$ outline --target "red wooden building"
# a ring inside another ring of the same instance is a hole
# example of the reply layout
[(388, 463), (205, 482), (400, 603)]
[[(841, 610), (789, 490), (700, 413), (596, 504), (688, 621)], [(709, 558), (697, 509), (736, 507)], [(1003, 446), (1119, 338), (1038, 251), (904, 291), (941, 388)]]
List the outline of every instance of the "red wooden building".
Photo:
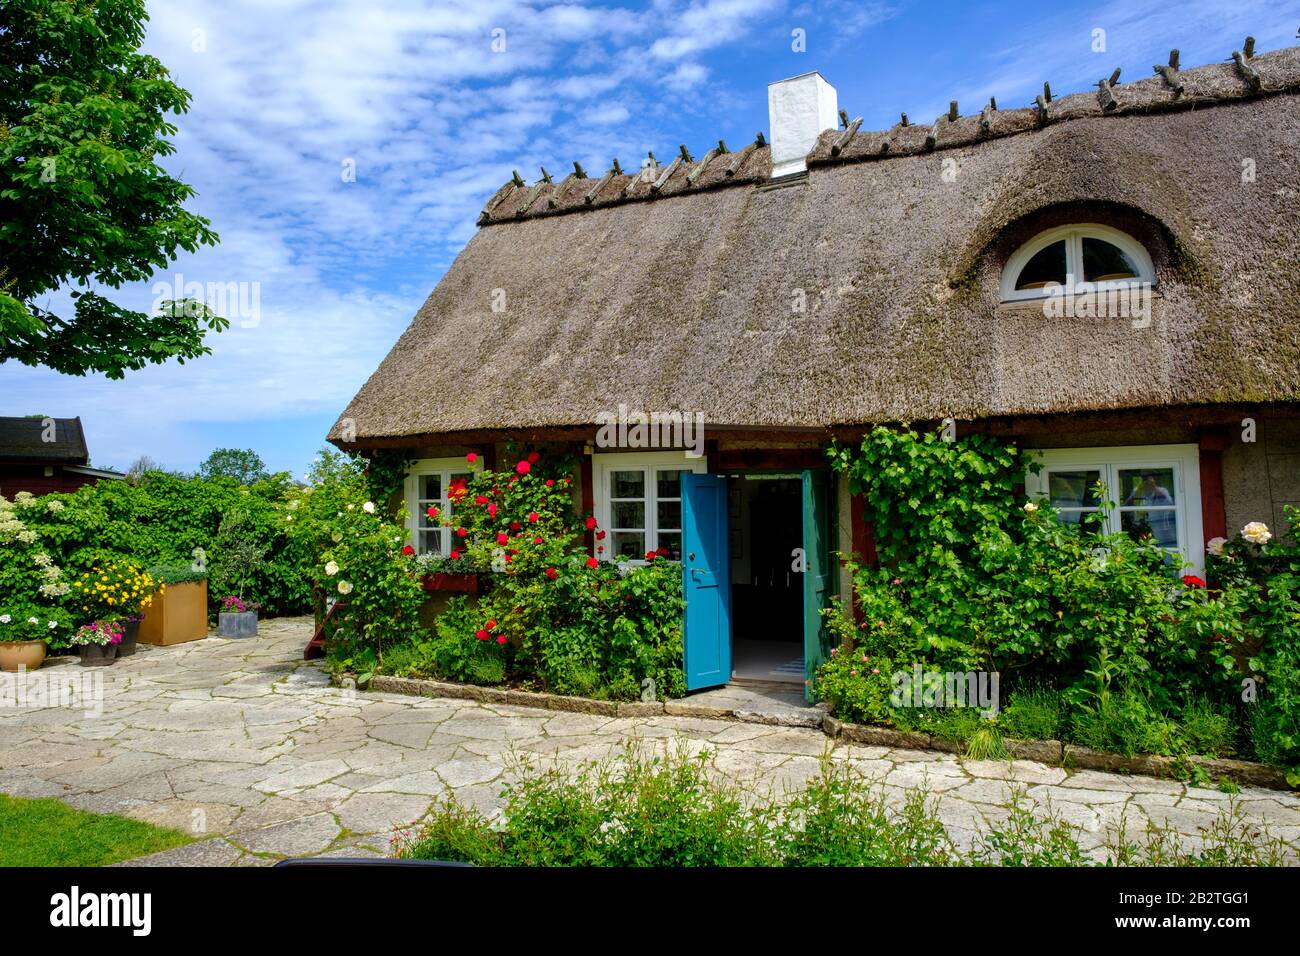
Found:
[(19, 492), (26, 491), (36, 495), (74, 491), (83, 486), (102, 480), (120, 480), (125, 476), (118, 472), (90, 467), (88, 450), (80, 418), (33, 417), (0, 417), (0, 495), (11, 499)]

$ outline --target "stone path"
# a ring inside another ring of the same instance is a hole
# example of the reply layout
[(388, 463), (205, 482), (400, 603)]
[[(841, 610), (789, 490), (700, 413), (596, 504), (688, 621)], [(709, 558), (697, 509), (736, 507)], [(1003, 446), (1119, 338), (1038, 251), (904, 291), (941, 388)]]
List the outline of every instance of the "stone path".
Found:
[[(322, 669), (299, 659), (310, 630), (305, 619), (262, 621), (260, 637), (242, 642), (215, 638), (169, 648), (147, 648), (105, 670), (103, 713), (93, 717), (67, 708), (0, 709), (0, 791), (21, 796), (56, 797), (85, 810), (118, 813), (204, 835), (204, 840), (136, 862), (208, 865), (261, 865), (287, 856), (384, 854), (390, 834), (419, 820), (434, 796), (449, 790), (488, 813), (496, 808), (512, 751), (570, 763), (604, 757), (629, 736), (714, 750), (716, 771), (765, 788), (797, 787), (813, 775), (831, 742), (818, 730), (670, 716), (615, 718), (473, 702), (359, 693), (330, 687)], [(959, 840), (1006, 814), (1003, 806), (1016, 786), (1085, 830), (1085, 843), (1093, 848), (1126, 810), (1128, 827), (1140, 830), (1148, 818), (1174, 827), (1195, 843), (1198, 828), (1209, 825), (1230, 798), (1225, 793), (1172, 781), (1061, 769), (1026, 761), (961, 761), (949, 755), (835, 743), (831, 759), (846, 760), (882, 783), (890, 799), (900, 799), (907, 788), (926, 787), (938, 802), (940, 815)], [(1236, 799), (1246, 815), (1296, 847), (1300, 845), (1300, 796), (1244, 787)], [(62, 660), (46, 667), (68, 675), (86, 670)]]

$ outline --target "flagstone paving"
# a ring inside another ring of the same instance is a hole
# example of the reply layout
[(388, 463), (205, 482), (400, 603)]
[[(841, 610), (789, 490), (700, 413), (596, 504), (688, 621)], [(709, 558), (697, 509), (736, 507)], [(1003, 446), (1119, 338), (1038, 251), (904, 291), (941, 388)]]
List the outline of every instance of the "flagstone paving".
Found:
[[(104, 711), (96, 717), (65, 708), (0, 709), (0, 791), (27, 797), (56, 797), (84, 810), (118, 813), (191, 832), (203, 839), (135, 862), (143, 864), (263, 865), (285, 857), (385, 855), (390, 835), (419, 821), (435, 797), (450, 791), (489, 814), (500, 807), (500, 790), (518, 759), (531, 755), (568, 764), (605, 757), (629, 738), (712, 751), (714, 771), (773, 794), (813, 777), (824, 755), (848, 762), (880, 783), (887, 798), (899, 802), (910, 788), (925, 788), (958, 842), (969, 842), (975, 830), (1006, 817), (1006, 803), (1016, 789), (1084, 830), (1082, 842), (1096, 854), (1121, 821), (1136, 836), (1149, 820), (1173, 827), (1193, 846), (1230, 799), (1227, 793), (1168, 780), (1057, 768), (1027, 761), (964, 761), (947, 754), (863, 746), (829, 740), (819, 730), (682, 716), (617, 718), (466, 701), (363, 693), (331, 687), (320, 665), (300, 660), (311, 626), (305, 618), (262, 621), (258, 638), (240, 641), (214, 638), (166, 648), (146, 648), (104, 670)], [(1300, 848), (1300, 796), (1244, 787), (1234, 799), (1250, 821)], [(56, 660), (47, 669), (70, 668), (84, 673), (70, 660)]]

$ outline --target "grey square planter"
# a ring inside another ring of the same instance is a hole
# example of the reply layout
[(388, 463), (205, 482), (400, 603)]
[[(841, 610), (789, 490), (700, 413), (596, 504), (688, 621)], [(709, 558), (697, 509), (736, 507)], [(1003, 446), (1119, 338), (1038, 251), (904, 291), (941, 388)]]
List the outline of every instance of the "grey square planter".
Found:
[(218, 635), (229, 638), (247, 638), (257, 636), (258, 611), (246, 611), (242, 612), (219, 612)]

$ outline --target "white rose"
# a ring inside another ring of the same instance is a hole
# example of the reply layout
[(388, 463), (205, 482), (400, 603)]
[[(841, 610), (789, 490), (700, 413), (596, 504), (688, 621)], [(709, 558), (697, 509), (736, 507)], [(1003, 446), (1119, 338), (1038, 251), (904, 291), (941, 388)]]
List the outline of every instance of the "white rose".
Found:
[(1214, 556), (1222, 556), (1224, 546), (1227, 542), (1225, 538), (1221, 537), (1214, 537), (1207, 542), (1206, 547), (1207, 552)]
[(1272, 535), (1266, 524), (1262, 522), (1255, 521), (1249, 523), (1243, 528), (1241, 533), (1243, 538), (1250, 542), (1261, 546), (1271, 540)]
[(1039, 509), (1037, 504), (1033, 502), (1027, 502), (1023, 507), (1023, 509), (1026, 513), (1031, 514), (1036, 513)]
[(58, 623), (53, 620), (49, 620), (47, 626), (47, 628), (51, 630), (58, 628)]
[(338, 573), (339, 567), (337, 563), (333, 561), (331, 561), (326, 564), (325, 569), (327, 575), (332, 576)]
[(28, 618), (28, 623), (33, 624), (40, 624), (37, 618), (33, 616)]
[(0, 615), (0, 624), (9, 624), (11, 621), (11, 616), (8, 614)]
[(363, 504), (362, 508), (365, 512), (369, 514), (374, 514), (375, 510), (375, 505), (373, 501), (368, 501)]
[(346, 506), (348, 511), (354, 510), (354, 505), (350, 503)]
[(352, 584), (344, 580), (338, 582), (337, 588), (340, 594), (347, 595), (353, 590)]

